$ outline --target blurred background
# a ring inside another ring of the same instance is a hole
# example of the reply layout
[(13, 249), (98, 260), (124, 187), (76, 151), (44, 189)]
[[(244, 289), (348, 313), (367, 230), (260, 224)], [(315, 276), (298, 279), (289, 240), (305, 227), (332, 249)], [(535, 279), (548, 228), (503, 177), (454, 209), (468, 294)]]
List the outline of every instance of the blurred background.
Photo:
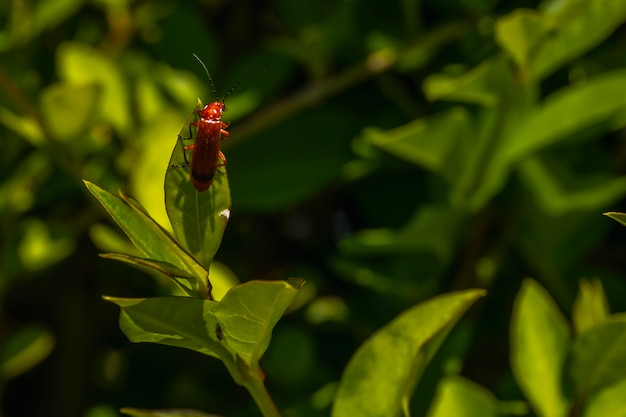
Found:
[(231, 123), (231, 137), (223, 142), (233, 202), (231, 219), (217, 257), (217, 274), (236, 276), (238, 280), (304, 277), (308, 283), (296, 309), (279, 323), (263, 363), (269, 391), (286, 416), (328, 416), (334, 390), (348, 359), (367, 337), (406, 308), (441, 293), (476, 286), (489, 292), (455, 329), (420, 384), (412, 415), (425, 415), (438, 379), (452, 368), (509, 401), (522, 398), (512, 378), (508, 361), (508, 326), (513, 299), (523, 278), (533, 277), (546, 287), (567, 317), (581, 278), (599, 278), (607, 291), (612, 311), (626, 311), (626, 230), (601, 213), (623, 210), (626, 202), (626, 14), (622, 1), (428, 0), (245, 0), (157, 1), (101, 0), (6, 0), (0, 8), (0, 416), (116, 416), (118, 408), (193, 408), (230, 417), (259, 415), (251, 399), (216, 359), (170, 347), (129, 343), (117, 326), (118, 309), (100, 296), (150, 297), (167, 293), (167, 282), (98, 256), (101, 251), (130, 251), (129, 244), (84, 187), (82, 179), (134, 196), (163, 223), (163, 177), (178, 134), (200, 99), (207, 103), (215, 97), (204, 71), (191, 54), (198, 54), (211, 73), (220, 98), (245, 77), (258, 72), (229, 95), (224, 119)]

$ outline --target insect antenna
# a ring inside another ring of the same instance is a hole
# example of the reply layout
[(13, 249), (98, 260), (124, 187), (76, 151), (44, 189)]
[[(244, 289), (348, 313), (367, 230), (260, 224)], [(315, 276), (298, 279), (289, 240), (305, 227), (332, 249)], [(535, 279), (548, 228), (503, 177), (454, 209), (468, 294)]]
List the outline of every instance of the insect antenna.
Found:
[[(216, 90), (214, 83), (210, 74), (207, 68), (201, 59), (194, 53), (192, 55), (198, 60), (204, 69), (210, 81), (212, 89), (213, 92), (216, 100), (219, 101), (219, 97)], [(238, 83), (239, 84), (242, 82)]]
[(264, 72), (266, 71), (263, 69), (250, 74), (238, 81), (226, 94), (222, 100), (222, 103), (224, 103), (226, 98), (238, 87), (243, 83), (251, 78)]

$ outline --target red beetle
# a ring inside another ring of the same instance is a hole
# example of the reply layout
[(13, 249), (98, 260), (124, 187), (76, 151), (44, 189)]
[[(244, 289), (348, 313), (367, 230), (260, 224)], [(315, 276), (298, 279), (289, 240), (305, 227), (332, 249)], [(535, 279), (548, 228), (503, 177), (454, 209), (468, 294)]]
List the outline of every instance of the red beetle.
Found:
[[(229, 94), (250, 76), (239, 81), (224, 97), (221, 101), (217, 95), (213, 81), (205, 65), (196, 54), (192, 54), (203, 66), (210, 81), (215, 96), (217, 100), (206, 105), (201, 110), (195, 110), (200, 120), (190, 123), (197, 128), (194, 143), (184, 147), (185, 166), (190, 166), (190, 178), (195, 189), (200, 193), (210, 188), (218, 168), (226, 164), (226, 159), (220, 148), (220, 142), (230, 136), (227, 130), (229, 125), (222, 121), (222, 113), (226, 110), (225, 101)], [(186, 151), (192, 151), (191, 158), (191, 163), (187, 161)]]

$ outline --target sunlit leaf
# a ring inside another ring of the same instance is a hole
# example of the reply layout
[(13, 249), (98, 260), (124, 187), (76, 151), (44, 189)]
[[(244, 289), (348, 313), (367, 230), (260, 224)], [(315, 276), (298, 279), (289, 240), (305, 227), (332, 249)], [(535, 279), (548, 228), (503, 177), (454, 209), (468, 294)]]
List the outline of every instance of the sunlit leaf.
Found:
[(61, 78), (73, 84), (95, 84), (101, 86), (102, 96), (99, 108), (99, 115), (120, 131), (125, 132), (130, 126), (130, 117), (128, 93), (129, 89), (125, 84), (124, 79), (116, 63), (101, 51), (79, 42), (64, 42), (57, 50), (57, 66)]
[(581, 415), (583, 417), (595, 417), (599, 416), (622, 417), (626, 417), (626, 403), (624, 399), (626, 396), (626, 379), (624, 379), (616, 384), (611, 385), (591, 396), (585, 402), (585, 407)]
[(41, 270), (54, 264), (70, 256), (75, 251), (76, 245), (74, 239), (66, 228), (62, 226), (56, 229), (50, 224), (45, 222), (39, 218), (28, 218), (23, 221), (24, 234), (17, 248), (17, 252), (21, 262), (26, 270), (34, 271)]
[(398, 416), (410, 397), (425, 368), (447, 334), (460, 317), (476, 300), (484, 295), (483, 290), (469, 290), (436, 297), (406, 311), (376, 333), (362, 345), (350, 361), (342, 377), (332, 412), (332, 417), (365, 416), (389, 417)]
[(546, 13), (552, 25), (550, 36), (546, 37), (534, 54), (532, 62), (532, 71), (537, 79), (542, 79), (567, 62), (581, 55), (604, 40), (622, 24), (626, 18), (626, 3), (621, 0), (596, 0), (592, 1), (571, 1), (549, 2), (565, 6), (562, 10)]
[(147, 258), (167, 263), (181, 270), (191, 273), (195, 278), (192, 285), (192, 289), (200, 298), (208, 298), (210, 293), (208, 279), (208, 271), (201, 265), (174, 240), (168, 232), (152, 219), (138, 203), (129, 197), (124, 196), (120, 197), (115, 196), (85, 180), (85, 184), (89, 190), (98, 200), (120, 227), (137, 247)]
[(258, 367), (258, 362), (269, 345), (273, 328), (297, 295), (299, 290), (304, 284), (304, 280), (290, 280), (289, 282), (283, 281), (249, 281), (230, 289), (219, 303), (215, 311), (215, 315), (221, 326), (224, 340), (243, 360), (247, 365), (253, 368)]
[(511, 364), (513, 372), (518, 384), (535, 410), (539, 417), (564, 417), (568, 406), (568, 401), (562, 391), (562, 368), (565, 362), (570, 343), (570, 333), (568, 324), (547, 292), (533, 280), (527, 279), (523, 284), (516, 298), (511, 326)]
[[(165, 178), (165, 193), (166, 209), (176, 237), (197, 260), (208, 268), (220, 245), (224, 231), (230, 216), (231, 199), (225, 167), (220, 167), (216, 173), (212, 184), (208, 190), (201, 192), (195, 190), (189, 177), (189, 167), (175, 168), (185, 165), (184, 145), (182, 140), (178, 140), (170, 158), (170, 165)], [(189, 125), (195, 115), (195, 111), (180, 132), (180, 137), (192, 139), (194, 129), (190, 130)], [(202, 103), (198, 101), (198, 107), (202, 107)]]
[(498, 20), (495, 27), (496, 33), (496, 39), (501, 46), (510, 54), (519, 66), (526, 70), (533, 55), (534, 50), (536, 49), (540, 41), (546, 34), (549, 28), (541, 14), (533, 10), (523, 9), (518, 9)]
[(434, 400), (430, 411), (427, 417), (496, 417), (500, 416), (499, 412), (498, 402), (494, 395), (486, 389), (467, 379), (460, 377), (449, 377), (442, 380), (439, 384), (437, 395)]
[(283, 281), (250, 281), (232, 288), (220, 302), (187, 297), (168, 297), (133, 299), (110, 297), (105, 298), (121, 307), (120, 328), (132, 342), (146, 342), (186, 348), (218, 358), (223, 361), (237, 383), (244, 384), (249, 371), (258, 376), (260, 372), (258, 361), (268, 347), (273, 328), (297, 294), (304, 281), (296, 280), (291, 283)]
[[(549, 146), (564, 142), (573, 138), (573, 134), (587, 128), (604, 124), (604, 131), (616, 128), (610, 122), (618, 115), (626, 110), (626, 98), (620, 91), (626, 81), (626, 71), (616, 70), (595, 77), (585, 82), (565, 87), (547, 97), (543, 103), (521, 118), (499, 141), (497, 150), (491, 156), (480, 180), (480, 186), (472, 195), (472, 206), (479, 207), (504, 185), (508, 173), (522, 159)], [(591, 107), (588, 103), (595, 103)], [(612, 187), (622, 185), (618, 183)], [(616, 191), (611, 189), (612, 194)]]
[[(620, 90), (626, 82), (626, 70), (615, 70), (592, 78), (583, 83), (567, 86), (548, 96), (542, 105), (528, 115), (502, 144), (502, 150), (500, 156), (505, 161), (514, 161), (539, 149), (555, 143), (560, 140), (567, 139), (569, 135), (597, 123), (610, 120), (613, 116), (626, 108), (626, 98)], [(595, 103), (591, 107), (588, 103)]]
[(86, 131), (91, 120), (95, 113), (100, 95), (100, 90), (96, 84), (54, 84), (47, 87), (41, 94), (41, 112), (52, 135), (58, 139), (74, 139), (80, 134)]

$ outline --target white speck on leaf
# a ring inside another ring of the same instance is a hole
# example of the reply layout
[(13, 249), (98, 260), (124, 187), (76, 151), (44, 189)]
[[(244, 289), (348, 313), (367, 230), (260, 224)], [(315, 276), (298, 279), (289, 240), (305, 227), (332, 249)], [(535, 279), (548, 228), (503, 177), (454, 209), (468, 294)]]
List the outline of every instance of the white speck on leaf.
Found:
[(227, 208), (223, 210), (219, 213), (219, 216), (225, 217), (228, 220), (230, 217), (230, 210), (231, 209)]

